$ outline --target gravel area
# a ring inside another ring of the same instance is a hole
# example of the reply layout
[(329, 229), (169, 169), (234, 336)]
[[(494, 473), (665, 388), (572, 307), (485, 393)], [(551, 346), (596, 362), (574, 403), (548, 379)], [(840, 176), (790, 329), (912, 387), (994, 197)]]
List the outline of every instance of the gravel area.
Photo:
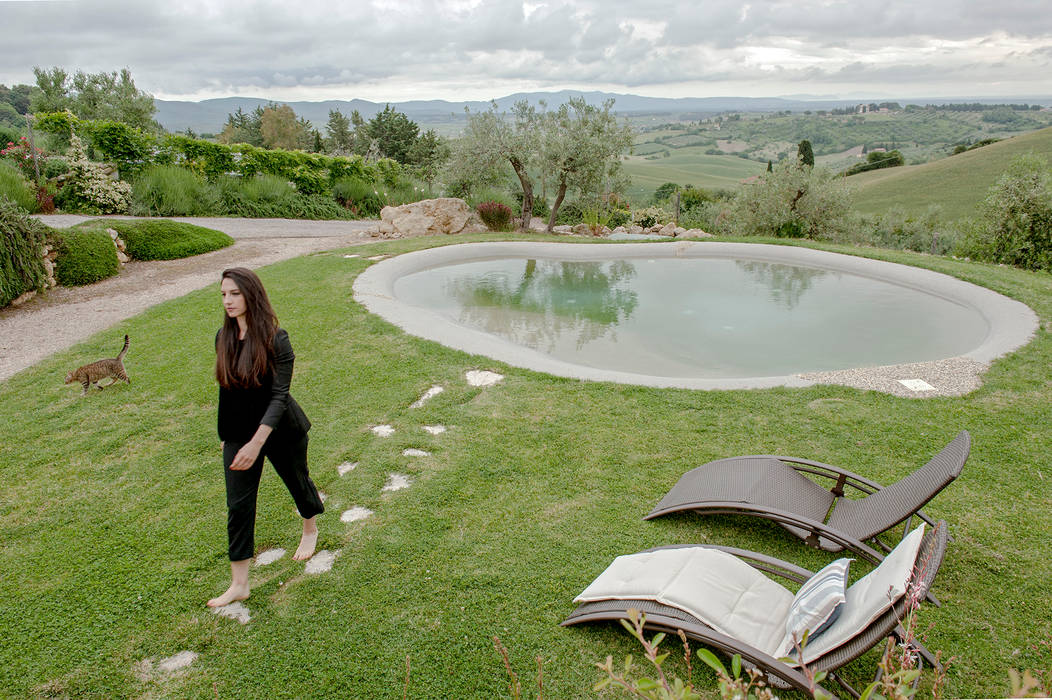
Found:
[[(235, 238), (235, 244), (219, 251), (174, 261), (129, 262), (117, 276), (84, 287), (58, 287), (35, 297), (19, 307), (0, 309), (0, 382), (55, 353), (70, 347), (97, 332), (135, 315), (160, 302), (179, 297), (217, 281), (223, 269), (233, 266), (256, 268), (298, 256), (372, 241), (377, 222), (372, 220), (350, 221), (306, 221), (274, 219), (172, 218), (220, 230)], [(49, 226), (61, 228), (92, 218), (72, 215), (38, 216)]]
[[(838, 384), (865, 390), (875, 390), (902, 397), (915, 398), (963, 395), (979, 388), (981, 384), (980, 376), (988, 366), (967, 358), (958, 357), (936, 361), (824, 372), (805, 373), (798, 375), (803, 379), (817, 383)], [(911, 389), (899, 380), (911, 381), (919, 379), (932, 388)]]

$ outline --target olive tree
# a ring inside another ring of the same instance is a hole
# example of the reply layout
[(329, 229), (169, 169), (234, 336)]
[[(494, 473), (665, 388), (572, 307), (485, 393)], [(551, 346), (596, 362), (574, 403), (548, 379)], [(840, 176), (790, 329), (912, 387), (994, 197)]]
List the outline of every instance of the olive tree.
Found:
[(831, 239), (846, 228), (851, 204), (851, 191), (841, 178), (824, 169), (808, 167), (788, 160), (777, 165), (754, 182), (743, 186), (734, 200), (728, 226), (731, 233), (737, 235), (759, 235), (783, 237), (805, 237), (813, 239)]
[(514, 104), (511, 115), (499, 112), (495, 101), (486, 112), (471, 113), (467, 108), (467, 125), (461, 138), (457, 141), (450, 169), (452, 178), (477, 184), (488, 184), (493, 182), (497, 173), (510, 165), (519, 181), (523, 193), (522, 206), (521, 228), (528, 229), (534, 201), (533, 182), (529, 169), (537, 158), (539, 128), (537, 111), (524, 100)]
[(1052, 173), (1046, 160), (1032, 153), (1017, 157), (989, 190), (980, 207), (982, 217), (979, 228), (980, 240), (974, 251), (981, 258), (1033, 270), (1052, 270)]
[(538, 162), (543, 172), (552, 179), (558, 190), (550, 214), (547, 229), (551, 233), (559, 209), (569, 188), (574, 188), (583, 193), (600, 192), (606, 180), (616, 177), (621, 165), (621, 155), (632, 147), (632, 132), (627, 122), (619, 124), (611, 111), (615, 100), (609, 99), (600, 107), (587, 104), (583, 98), (572, 98), (552, 112), (544, 112), (538, 116)]

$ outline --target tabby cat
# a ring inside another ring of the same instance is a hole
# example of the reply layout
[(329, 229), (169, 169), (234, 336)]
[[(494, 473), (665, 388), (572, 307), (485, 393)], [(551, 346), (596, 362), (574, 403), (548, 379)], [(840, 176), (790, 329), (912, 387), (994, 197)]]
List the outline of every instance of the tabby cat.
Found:
[(105, 387), (97, 382), (110, 377), (113, 381), (104, 386), (110, 386), (120, 380), (130, 384), (130, 380), (127, 375), (123, 363), (123, 359), (129, 347), (129, 336), (125, 334), (123, 347), (116, 358), (100, 360), (84, 365), (66, 375), (65, 383), (70, 384), (78, 380), (83, 386), (83, 391), (82, 395), (87, 394), (89, 387), (93, 385), (100, 390)]

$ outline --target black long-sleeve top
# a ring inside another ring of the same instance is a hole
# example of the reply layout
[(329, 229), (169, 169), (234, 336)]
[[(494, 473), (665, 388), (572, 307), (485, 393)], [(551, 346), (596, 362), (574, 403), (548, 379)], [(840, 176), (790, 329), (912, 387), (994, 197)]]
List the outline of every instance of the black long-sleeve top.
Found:
[(218, 431), (220, 440), (245, 443), (251, 439), (261, 424), (270, 426), (276, 434), (291, 431), (305, 434), (310, 427), (309, 420), (289, 393), (295, 357), (287, 331), (278, 328), (273, 341), (273, 362), (271, 371), (261, 378), (260, 386), (252, 388), (226, 388), (219, 386)]

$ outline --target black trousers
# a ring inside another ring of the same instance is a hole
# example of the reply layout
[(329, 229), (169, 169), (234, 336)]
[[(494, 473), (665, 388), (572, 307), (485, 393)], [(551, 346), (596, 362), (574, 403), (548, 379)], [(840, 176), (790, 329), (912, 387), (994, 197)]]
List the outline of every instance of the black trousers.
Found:
[(290, 442), (281, 438), (268, 439), (254, 464), (248, 470), (233, 470), (229, 467), (243, 444), (226, 440), (223, 448), (224, 470), (227, 496), (229, 557), (232, 562), (251, 558), (254, 554), (254, 530), (258, 489), (262, 473), (264, 457), (268, 458), (290, 492), (301, 516), (308, 519), (325, 511), (318, 492), (310, 478), (307, 466), (307, 452), (308, 438), (305, 433), (301, 440)]

